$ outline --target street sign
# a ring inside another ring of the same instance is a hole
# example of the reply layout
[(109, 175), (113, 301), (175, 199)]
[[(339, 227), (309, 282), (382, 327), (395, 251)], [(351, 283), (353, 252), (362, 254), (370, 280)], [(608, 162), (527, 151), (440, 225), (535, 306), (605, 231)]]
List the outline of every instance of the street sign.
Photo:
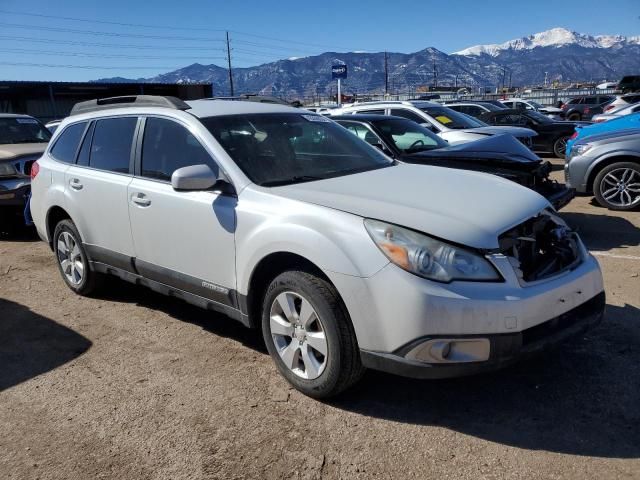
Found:
[(332, 78), (335, 79), (346, 79), (347, 77), (347, 65), (341, 64), (339, 65), (333, 65), (332, 68)]

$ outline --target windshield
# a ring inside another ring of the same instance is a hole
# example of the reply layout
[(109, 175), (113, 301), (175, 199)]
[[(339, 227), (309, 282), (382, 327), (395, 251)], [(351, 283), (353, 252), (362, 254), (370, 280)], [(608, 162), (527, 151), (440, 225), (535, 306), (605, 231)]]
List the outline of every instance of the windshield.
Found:
[(533, 119), (539, 123), (544, 124), (552, 123), (551, 119), (545, 115), (536, 111), (528, 111), (527, 114), (529, 117)]
[(537, 110), (545, 108), (544, 106), (537, 102), (529, 100), (528, 103), (533, 106)]
[(446, 142), (436, 135), (424, 127), (412, 121), (404, 119), (386, 119), (374, 122), (384, 140), (389, 144), (393, 143), (399, 151), (405, 154), (409, 154), (427, 150), (431, 150), (448, 146)]
[(261, 186), (275, 186), (334, 177), (390, 166), (395, 163), (379, 151), (327, 118), (316, 114), (274, 113), (267, 114), (232, 115), (203, 118), (202, 122), (251, 181)]
[(461, 129), (476, 128), (485, 126), (487, 125), (469, 116), (446, 107), (432, 106), (420, 108), (423, 111), (432, 117), (438, 122), (447, 128), (454, 129)]
[(50, 140), (51, 136), (50, 132), (36, 119), (28, 117), (14, 117), (10, 118), (0, 118), (0, 144), (42, 143), (46, 143)]

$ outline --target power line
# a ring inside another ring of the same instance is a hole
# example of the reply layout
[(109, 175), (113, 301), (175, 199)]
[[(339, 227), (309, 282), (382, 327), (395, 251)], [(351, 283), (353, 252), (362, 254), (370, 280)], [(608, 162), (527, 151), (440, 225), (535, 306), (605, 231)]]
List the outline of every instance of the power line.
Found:
[(124, 70), (139, 69), (162, 70), (176, 70), (176, 67), (158, 66), (145, 66), (147, 67), (139, 66), (102, 66), (80, 65), (73, 65), (51, 64), (39, 63), (17, 62), (0, 62), (0, 65), (17, 66), (43, 67), (58, 68), (90, 69), (101, 70)]
[[(165, 25), (155, 25), (131, 23), (89, 19), (85, 18), (61, 16), (49, 15), (37, 13), (19, 12), (8, 10), (0, 10), (0, 13), (12, 15), (53, 19), (99, 24), (132, 27), (136, 27), (157, 29), (181, 31), (200, 31), (213, 32), (211, 31), (223, 32), (223, 29), (214, 29), (202, 27), (180, 27)], [(230, 29), (230, 33), (257, 38), (290, 44), (304, 45), (313, 47), (322, 48), (344, 50), (363, 50), (340, 46), (311, 43), (260, 35)]]
[(82, 30), (65, 28), (30, 25), (0, 22), (0, 26), (3, 26), (7, 28), (23, 28), (33, 30), (40, 30), (88, 35), (116, 37), (143, 38), (166, 40), (189, 41), (223, 42), (224, 40), (201, 37), (183, 37), (177, 36), (155, 35), (136, 34), (115, 32), (110, 32), (87, 30)]
[[(138, 59), (156, 59), (160, 60), (165, 59), (202, 59), (202, 56), (195, 57), (177, 56), (144, 56), (120, 54), (112, 54), (71, 52), (52, 51), (46, 50), (11, 48), (0, 48), (0, 52), (21, 53), (29, 53), (46, 55), (65, 56), (84, 57), (107, 58)], [(206, 59), (219, 59), (217, 60), (225, 59), (225, 57), (211, 57), (207, 56)]]
[(211, 47), (197, 46), (170, 46), (148, 45), (117, 44), (109, 43), (100, 43), (79, 41), (67, 40), (60, 40), (49, 38), (36, 38), (17, 36), (0, 35), (0, 39), (17, 40), (29, 43), (54, 43), (64, 45), (84, 46), (95, 47), (118, 48), (123, 48), (140, 49), (144, 50), (148, 49), (157, 50), (206, 50), (211, 51)]
[(87, 19), (72, 17), (58, 16), (35, 13), (19, 12), (4, 10), (0, 10), (0, 13), (22, 16), (38, 17), (43, 18), (64, 20), (86, 22), (100, 24), (113, 25), (131, 27), (156, 28), (166, 30), (172, 30), (191, 31), (195, 30), (202, 31), (224, 31), (222, 30), (216, 30), (209, 28), (185, 27), (178, 27), (162, 25), (155, 25), (141, 24), (117, 22), (111, 21)]

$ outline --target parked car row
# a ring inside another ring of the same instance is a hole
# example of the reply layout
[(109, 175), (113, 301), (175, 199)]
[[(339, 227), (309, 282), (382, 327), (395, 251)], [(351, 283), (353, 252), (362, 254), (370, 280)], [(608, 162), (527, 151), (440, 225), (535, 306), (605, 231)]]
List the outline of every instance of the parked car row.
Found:
[[(529, 139), (535, 131), (475, 124), (471, 117), (428, 102), (369, 105), (383, 111), (366, 115), (358, 108), (334, 119), (287, 106), (240, 101), (200, 100), (186, 103), (173, 98), (137, 96), (80, 103), (58, 127), (44, 153), (31, 168), (32, 188), (31, 211), (38, 234), (52, 249), (64, 283), (82, 296), (99, 289), (103, 275), (115, 276), (226, 315), (262, 332), (267, 349), (281, 374), (300, 392), (320, 398), (337, 394), (356, 382), (367, 368), (420, 378), (459, 376), (498, 368), (599, 323), (606, 303), (602, 276), (596, 260), (543, 196), (518, 184), (517, 176), (537, 183), (543, 164), (508, 131)], [(426, 129), (404, 118), (388, 117), (396, 111), (416, 113)], [(494, 162), (505, 178), (479, 172)], [(449, 161), (459, 161), (462, 168), (440, 168)], [(458, 145), (445, 144), (445, 137), (458, 139)]]

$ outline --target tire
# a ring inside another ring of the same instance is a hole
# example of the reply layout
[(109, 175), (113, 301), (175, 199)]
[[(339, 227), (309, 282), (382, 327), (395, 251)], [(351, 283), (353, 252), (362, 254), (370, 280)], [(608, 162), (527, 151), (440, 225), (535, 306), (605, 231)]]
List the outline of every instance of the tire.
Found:
[(558, 158), (563, 159), (565, 158), (566, 146), (567, 141), (570, 139), (570, 136), (561, 136), (554, 141), (553, 145), (553, 149), (554, 155)]
[(577, 112), (572, 112), (572, 113), (568, 115), (567, 120), (572, 121), (580, 121), (582, 118), (581, 114)]
[(600, 205), (611, 210), (626, 211), (635, 209), (640, 207), (640, 164), (629, 162), (620, 162), (609, 165), (601, 170), (595, 178), (593, 186), (593, 191), (596, 199)]
[(346, 309), (338, 293), (330, 283), (316, 275), (300, 271), (287, 271), (276, 277), (270, 284), (264, 297), (262, 308), (262, 328), (265, 344), (279, 371), (291, 385), (305, 395), (315, 398), (326, 398), (337, 395), (358, 381), (364, 372), (354, 331)]
[(74, 223), (70, 219), (66, 219), (59, 222), (54, 229), (53, 241), (53, 245), (59, 271), (65, 283), (71, 290), (77, 294), (85, 296), (90, 294), (95, 291), (99, 284), (100, 276), (97, 272), (93, 272), (90, 267), (87, 256), (82, 244), (81, 237)]

